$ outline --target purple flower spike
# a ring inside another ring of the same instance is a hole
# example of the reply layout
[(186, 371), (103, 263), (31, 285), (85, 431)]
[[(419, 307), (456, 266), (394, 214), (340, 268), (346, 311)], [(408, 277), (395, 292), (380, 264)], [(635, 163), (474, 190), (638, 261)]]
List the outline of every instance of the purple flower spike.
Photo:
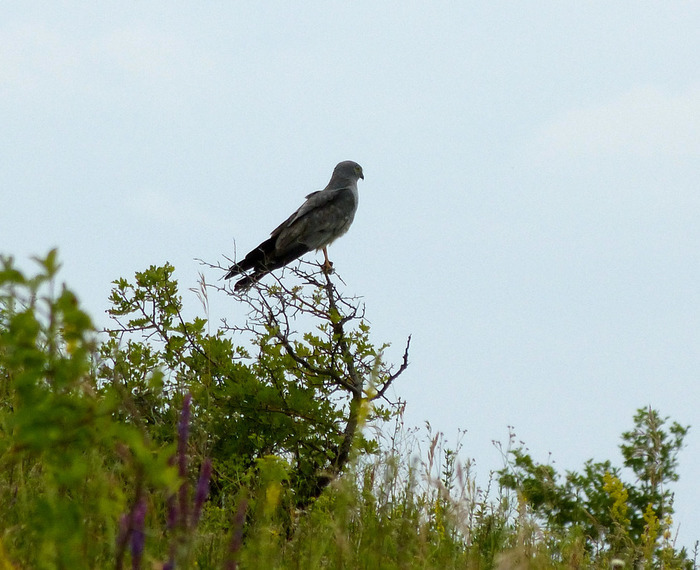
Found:
[(144, 548), (145, 538), (144, 527), (147, 504), (143, 495), (136, 504), (131, 514), (132, 530), (131, 539), (132, 569), (139, 570), (141, 566), (141, 560)]
[(187, 481), (183, 481), (178, 492), (179, 506), (177, 525), (185, 529), (189, 528), (190, 513), (189, 510), (189, 485)]
[(212, 471), (212, 464), (211, 460), (207, 458), (202, 465), (200, 472), (200, 476), (198, 481), (195, 495), (195, 499), (193, 515), (193, 524), (196, 525), (199, 521), (203, 505), (209, 493), (209, 487)]
[(179, 516), (179, 511), (175, 494), (169, 496), (166, 503), (167, 509), (167, 518), (166, 522), (168, 530), (172, 530), (177, 525)]
[(179, 473), (181, 477), (185, 477), (187, 469), (187, 459), (186, 455), (189, 432), (191, 405), (192, 396), (190, 392), (184, 397), (183, 406), (178, 426), (178, 461)]
[(248, 502), (246, 498), (242, 498), (238, 503), (236, 512), (233, 518), (233, 529), (227, 555), (227, 559), (224, 566), (225, 570), (237, 570), (238, 566), (237, 555), (242, 546), (243, 540), (243, 532)]

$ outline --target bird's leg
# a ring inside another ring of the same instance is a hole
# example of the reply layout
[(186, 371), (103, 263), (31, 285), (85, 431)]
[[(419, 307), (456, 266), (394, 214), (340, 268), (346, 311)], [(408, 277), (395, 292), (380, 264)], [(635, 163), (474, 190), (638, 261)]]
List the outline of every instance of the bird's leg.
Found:
[(321, 267), (324, 273), (328, 274), (332, 272), (332, 267), (333, 265), (331, 261), (329, 260), (326, 247), (323, 247), (323, 252), (325, 260)]

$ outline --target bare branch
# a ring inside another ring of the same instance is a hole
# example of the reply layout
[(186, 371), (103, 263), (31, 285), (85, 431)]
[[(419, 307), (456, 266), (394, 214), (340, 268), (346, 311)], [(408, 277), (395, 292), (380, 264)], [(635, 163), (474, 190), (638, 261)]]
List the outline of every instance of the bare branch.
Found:
[(385, 393), (394, 380), (400, 376), (407, 368), (409, 363), (408, 362), (409, 351), (411, 339), (411, 335), (409, 335), (407, 341), (406, 347), (404, 352), (402, 364), (397, 371), (389, 376), (387, 380), (383, 383), (382, 388), (370, 399), (373, 400), (383, 397)]

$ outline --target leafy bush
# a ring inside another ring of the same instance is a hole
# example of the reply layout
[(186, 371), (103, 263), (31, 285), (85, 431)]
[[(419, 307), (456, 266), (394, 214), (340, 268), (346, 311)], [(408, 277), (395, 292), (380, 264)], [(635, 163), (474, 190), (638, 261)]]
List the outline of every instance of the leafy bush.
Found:
[(521, 445), (507, 449), (507, 466), (499, 472), (501, 485), (516, 492), (534, 519), (546, 530), (553, 557), (560, 558), (558, 545), (566, 544), (566, 537), (580, 536), (588, 559), (602, 565), (610, 564), (612, 560), (621, 560), (634, 567), (692, 568), (685, 549), (675, 552), (672, 540), (673, 497), (669, 485), (678, 480), (677, 457), (689, 428), (674, 422), (666, 428), (669, 417), (662, 418), (659, 412), (649, 407), (638, 410), (634, 417), (634, 428), (622, 434), (621, 452), (624, 458), (624, 466), (635, 476), (632, 484), (623, 484), (623, 469), (612, 465), (610, 461), (597, 462), (587, 460), (582, 473), (568, 472), (562, 478), (552, 466), (536, 463)]
[(102, 566), (119, 556), (117, 541), (120, 517), (134, 509), (147, 487), (163, 490), (174, 489), (177, 483), (177, 474), (168, 464), (173, 448), (151, 446), (148, 434), (141, 425), (119, 421), (119, 416), (127, 413), (128, 404), (119, 390), (99, 383), (94, 365), (97, 343), (90, 319), (79, 307), (75, 295), (64, 287), (56, 294), (54, 279), (58, 268), (54, 251), (40, 262), (42, 271), (29, 279), (15, 268), (10, 259), (3, 259), (0, 274), (0, 378), (2, 384), (2, 399), (0, 403), (0, 508), (2, 512), (2, 538), (8, 556), (22, 561), (23, 566), (39, 568)]

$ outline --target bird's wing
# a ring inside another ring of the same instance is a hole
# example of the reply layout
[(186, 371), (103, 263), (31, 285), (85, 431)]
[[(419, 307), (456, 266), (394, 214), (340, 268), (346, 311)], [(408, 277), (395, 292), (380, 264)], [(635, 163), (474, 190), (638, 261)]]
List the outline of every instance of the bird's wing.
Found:
[(329, 189), (309, 194), (305, 203), (271, 233), (271, 237), (249, 252), (245, 258), (231, 267), (226, 279), (252, 268), (261, 268), (274, 269), (282, 266), (309, 251), (323, 247), (344, 233), (352, 221), (357, 203), (351, 188)]
[(321, 247), (343, 234), (354, 217), (357, 206), (356, 196), (350, 187), (324, 190), (311, 193), (301, 207), (271, 233), (271, 237), (277, 237), (277, 250), (283, 250), (291, 244), (300, 243), (306, 244), (311, 250)]

